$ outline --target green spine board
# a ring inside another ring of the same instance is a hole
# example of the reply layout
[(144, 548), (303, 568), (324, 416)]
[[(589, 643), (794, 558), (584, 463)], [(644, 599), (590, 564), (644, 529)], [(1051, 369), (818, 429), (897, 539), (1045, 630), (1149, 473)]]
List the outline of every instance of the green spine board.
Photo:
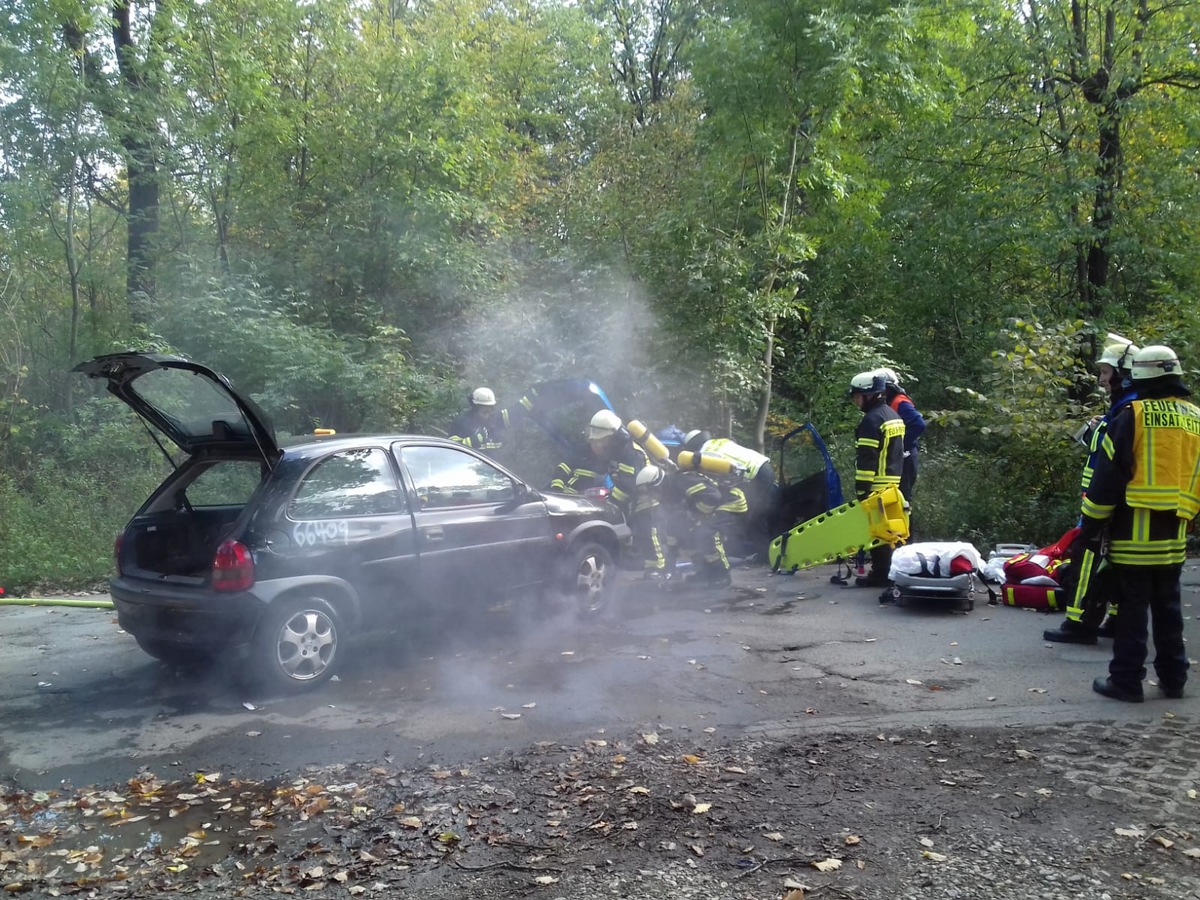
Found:
[(790, 572), (834, 561), (863, 549), (869, 549), (885, 543), (895, 545), (909, 539), (908, 520), (902, 496), (896, 486), (889, 486), (860, 500), (853, 500), (796, 526), (788, 532), (775, 538), (768, 549), (773, 568)]

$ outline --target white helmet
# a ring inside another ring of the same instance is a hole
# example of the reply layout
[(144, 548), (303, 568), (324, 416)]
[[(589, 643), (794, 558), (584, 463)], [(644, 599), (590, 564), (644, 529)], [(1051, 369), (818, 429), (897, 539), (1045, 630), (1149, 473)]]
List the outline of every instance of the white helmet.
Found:
[(602, 409), (595, 413), (590, 421), (587, 434), (587, 440), (601, 440), (614, 434), (622, 425), (621, 419), (612, 411), (607, 409)]
[(490, 388), (484, 387), (478, 387), (470, 394), (469, 401), (474, 406), (496, 406), (496, 397), (494, 393)]
[(858, 393), (868, 394), (875, 393), (882, 393), (885, 389), (886, 384), (882, 376), (877, 371), (873, 370), (858, 373), (851, 380), (849, 390), (851, 394)]
[(1137, 346), (1122, 338), (1107, 344), (1104, 348), (1097, 364), (1106, 364), (1115, 369), (1129, 370), (1132, 360), (1139, 350)]
[(898, 373), (893, 369), (886, 367), (882, 367), (874, 371), (874, 375), (882, 377), (886, 385), (891, 385), (900, 386), (900, 379)]
[(654, 487), (662, 483), (664, 479), (664, 474), (662, 470), (656, 466), (652, 465), (648, 465), (639, 470), (636, 477), (636, 487)]
[(1152, 345), (1135, 352), (1131, 366), (1131, 376), (1133, 380), (1146, 380), (1160, 377), (1165, 375), (1178, 374), (1181, 368), (1179, 360), (1174, 351), (1169, 347), (1162, 345)]

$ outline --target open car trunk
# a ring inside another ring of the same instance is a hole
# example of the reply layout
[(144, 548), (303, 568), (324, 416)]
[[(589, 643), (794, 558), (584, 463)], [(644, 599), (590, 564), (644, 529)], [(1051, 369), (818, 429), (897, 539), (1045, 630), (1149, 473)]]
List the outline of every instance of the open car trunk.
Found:
[(124, 575), (147, 578), (201, 580), (208, 578), (217, 549), (223, 541), (233, 536), (241, 513), (267, 473), (261, 459), (193, 459), (164, 483), (126, 527), (117, 564)]

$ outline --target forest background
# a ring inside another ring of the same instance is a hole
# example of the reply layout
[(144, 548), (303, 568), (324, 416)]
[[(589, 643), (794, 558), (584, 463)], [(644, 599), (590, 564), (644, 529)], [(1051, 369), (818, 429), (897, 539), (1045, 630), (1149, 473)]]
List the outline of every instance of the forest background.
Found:
[(1092, 369), (1107, 332), (1172, 345), (1195, 373), (1200, 345), (1200, 3), (1192, 0), (911, 0), (156, 0), (9, 0), (0, 16), (0, 581), (9, 590), (97, 585), (110, 573), (111, 539), (161, 477), (165, 463), (130, 413), (69, 369), (89, 356), (131, 348), (177, 352), (218, 369), (272, 412), (281, 432), (401, 430), (436, 433), (463, 406), (468, 388), (487, 383), (509, 404), (539, 379), (592, 377), (625, 416), (717, 431), (767, 449), (796, 422), (813, 421), (849, 479), (856, 412), (844, 399), (850, 376), (878, 364), (895, 367), (928, 419), (916, 505), (923, 538), (1048, 542), (1074, 522), (1083, 450), (1070, 438), (1084, 418), (1104, 411)]

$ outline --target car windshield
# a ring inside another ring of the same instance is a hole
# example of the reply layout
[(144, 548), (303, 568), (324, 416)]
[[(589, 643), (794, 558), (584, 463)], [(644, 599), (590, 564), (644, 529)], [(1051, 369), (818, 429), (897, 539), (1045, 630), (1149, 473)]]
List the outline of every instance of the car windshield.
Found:
[(250, 425), (232, 397), (218, 388), (210, 378), (187, 370), (172, 368), (158, 368), (137, 377), (130, 389), (168, 420), (181, 435), (190, 438), (245, 436), (250, 434)]

